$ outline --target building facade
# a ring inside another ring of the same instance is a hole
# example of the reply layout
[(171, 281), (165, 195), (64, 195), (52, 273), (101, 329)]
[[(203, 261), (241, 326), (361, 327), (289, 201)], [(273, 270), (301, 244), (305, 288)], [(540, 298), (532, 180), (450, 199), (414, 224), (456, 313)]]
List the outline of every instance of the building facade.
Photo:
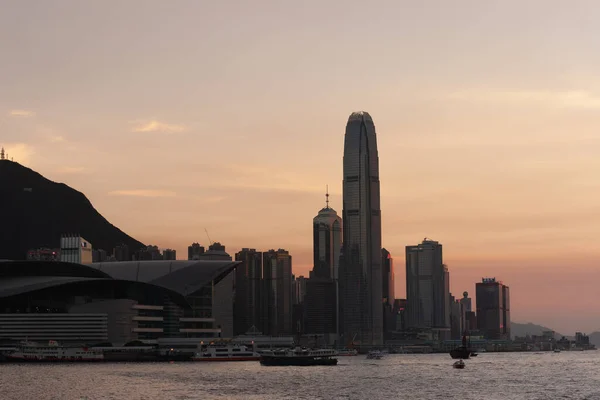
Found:
[(293, 315), (292, 310), (293, 297), (292, 290), (292, 258), (288, 251), (283, 249), (273, 250), (273, 249), (263, 253), (263, 306), (262, 308), (263, 324), (262, 332), (268, 335), (275, 336), (288, 335), (293, 333), (292, 320)]
[(198, 243), (193, 243), (192, 245), (188, 246), (188, 260), (199, 260), (201, 255), (205, 252), (205, 248)]
[(355, 112), (350, 115), (347, 123), (344, 144), (343, 171), (343, 253), (341, 257), (339, 277), (340, 285), (340, 311), (341, 334), (345, 342), (358, 341), (363, 344), (378, 345), (383, 344), (382, 285), (381, 248), (381, 221), (379, 167), (375, 127), (371, 116), (365, 112)]
[(92, 245), (91, 243), (78, 235), (62, 235), (60, 241), (60, 261), (82, 264), (93, 263)]
[(486, 339), (497, 340), (503, 339), (507, 340), (510, 339), (510, 310), (509, 287), (494, 278), (482, 278), (482, 281), (476, 284), (476, 297), (477, 323), (479, 331)]
[[(406, 247), (406, 266), (407, 314), (407, 323), (410, 328), (436, 330), (450, 333), (450, 308), (449, 275), (447, 267), (443, 264), (442, 251), (442, 245), (438, 242), (425, 238), (421, 244)], [(439, 337), (445, 337), (442, 333)]]
[(234, 323), (234, 335), (241, 335), (251, 330), (252, 327), (259, 329), (261, 322), (261, 307), (262, 263), (262, 252), (256, 251), (256, 249), (244, 248), (235, 255), (235, 260), (242, 263), (236, 267), (235, 280)]

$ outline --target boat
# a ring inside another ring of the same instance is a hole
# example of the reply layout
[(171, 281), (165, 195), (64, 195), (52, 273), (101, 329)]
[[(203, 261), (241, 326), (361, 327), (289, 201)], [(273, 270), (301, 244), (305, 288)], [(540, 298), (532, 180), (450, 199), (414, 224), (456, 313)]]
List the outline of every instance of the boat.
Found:
[(104, 354), (99, 350), (86, 347), (69, 347), (59, 345), (55, 340), (50, 340), (47, 345), (30, 342), (23, 342), (18, 345), (15, 350), (4, 355), (5, 361), (14, 362), (87, 362), (104, 361)]
[(556, 348), (552, 351), (555, 353), (560, 353), (561, 351), (561, 349), (560, 348)]
[(465, 368), (465, 364), (463, 360), (461, 358), (460, 360), (455, 362), (453, 365), (454, 368), (459, 369), (463, 369)]
[(283, 349), (265, 350), (260, 352), (260, 361), (261, 365), (270, 366), (298, 366), (337, 365), (337, 351), (332, 349), (310, 349), (297, 347), (292, 349)]
[(338, 350), (338, 356), (356, 356), (358, 355), (358, 351), (355, 349), (340, 349), (342, 350)]
[(450, 353), (449, 353), (452, 359), (469, 359), (470, 357), (474, 352), (474, 351), (469, 348), (467, 342), (466, 331), (462, 339), (462, 345), (456, 348), (451, 350)]
[(374, 351), (370, 351), (367, 355), (367, 359), (374, 359), (379, 360), (383, 358), (384, 354), (384, 353), (378, 350), (372, 350)]
[(207, 346), (202, 349), (192, 357), (192, 361), (260, 361), (261, 356), (257, 353), (243, 345), (228, 345), (226, 346)]

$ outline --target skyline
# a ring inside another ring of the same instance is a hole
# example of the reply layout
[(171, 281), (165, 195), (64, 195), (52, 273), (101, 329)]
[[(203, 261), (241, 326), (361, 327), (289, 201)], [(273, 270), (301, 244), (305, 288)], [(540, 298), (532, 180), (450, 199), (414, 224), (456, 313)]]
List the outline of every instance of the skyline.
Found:
[(596, 240), (600, 230), (598, 174), (600, 83), (595, 74), (600, 65), (596, 47), (600, 29), (593, 18), (599, 7), (592, 1), (579, 1), (576, 7), (560, 1), (531, 1), (524, 4), (508, 1), (402, 4), (382, 1), (365, 9), (361, 2), (334, 1), (284, 5), (274, 2), (200, 4), (183, 1), (177, 9), (155, 1), (87, 4), (65, 1), (60, 8), (49, 2), (7, 1), (0, 19), (0, 43), (9, 62), (0, 66), (0, 115), (1, 143), (15, 160), (50, 178), (82, 191), (109, 221), (142, 242), (176, 249), (180, 258), (192, 242), (208, 243), (204, 229), (232, 255), (242, 247), (286, 249), (293, 255), (294, 274), (307, 276), (312, 266), (312, 219), (324, 205), (325, 185), (329, 185), (331, 207), (341, 213), (343, 134), (348, 113), (364, 108), (377, 122), (381, 182), (382, 244), (394, 257), (397, 297), (405, 296), (404, 247), (431, 238), (442, 243), (453, 295), (474, 291), (480, 277), (495, 276), (511, 287), (512, 320), (546, 325), (561, 332), (600, 330), (596, 283), (600, 278)]

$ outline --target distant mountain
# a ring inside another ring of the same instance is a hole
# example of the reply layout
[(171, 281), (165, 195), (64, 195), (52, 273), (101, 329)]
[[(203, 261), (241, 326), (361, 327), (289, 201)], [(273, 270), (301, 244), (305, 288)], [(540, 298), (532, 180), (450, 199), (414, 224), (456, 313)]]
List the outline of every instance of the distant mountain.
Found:
[(38, 173), (15, 162), (0, 159), (0, 259), (11, 259), (18, 260), (25, 259), (28, 249), (43, 247), (54, 248), (60, 247), (60, 234), (79, 234), (92, 243), (93, 248), (106, 250), (110, 254), (115, 246), (121, 243), (128, 245), (132, 253), (145, 245), (129, 236), (111, 224), (97, 212), (85, 195), (64, 184), (52, 182)]
[[(523, 337), (527, 335), (536, 335), (541, 336), (544, 331), (552, 331), (553, 329), (531, 323), (517, 323), (511, 321), (511, 334), (512, 338), (518, 336)], [(559, 333), (555, 332), (555, 338), (560, 339), (563, 335)]]

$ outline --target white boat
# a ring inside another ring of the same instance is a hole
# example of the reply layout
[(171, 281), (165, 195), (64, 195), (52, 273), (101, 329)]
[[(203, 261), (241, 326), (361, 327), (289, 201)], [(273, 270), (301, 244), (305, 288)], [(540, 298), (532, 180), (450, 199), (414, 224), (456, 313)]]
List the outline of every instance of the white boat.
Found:
[(560, 353), (561, 351), (561, 349), (560, 348), (556, 348), (552, 351), (554, 351), (554, 353)]
[(457, 361), (453, 364), (453, 366), (454, 368), (459, 369), (463, 369), (465, 368), (465, 364), (463, 360), (461, 359)]
[(370, 351), (367, 355), (367, 359), (374, 359), (378, 360), (382, 359), (384, 355), (385, 354), (378, 350), (373, 350), (375, 351)]
[(6, 361), (29, 362), (79, 362), (104, 361), (104, 356), (102, 352), (98, 350), (85, 347), (68, 347), (59, 345), (59, 343), (51, 339), (47, 345), (40, 344), (33, 342), (24, 342), (17, 346), (16, 350), (5, 355)]
[(201, 351), (195, 354), (192, 358), (193, 361), (260, 361), (260, 355), (247, 347), (242, 345), (225, 345), (223, 346), (204, 346)]
[(337, 355), (340, 356), (356, 356), (358, 355), (358, 351), (355, 349), (341, 349), (340, 351), (339, 349)]

